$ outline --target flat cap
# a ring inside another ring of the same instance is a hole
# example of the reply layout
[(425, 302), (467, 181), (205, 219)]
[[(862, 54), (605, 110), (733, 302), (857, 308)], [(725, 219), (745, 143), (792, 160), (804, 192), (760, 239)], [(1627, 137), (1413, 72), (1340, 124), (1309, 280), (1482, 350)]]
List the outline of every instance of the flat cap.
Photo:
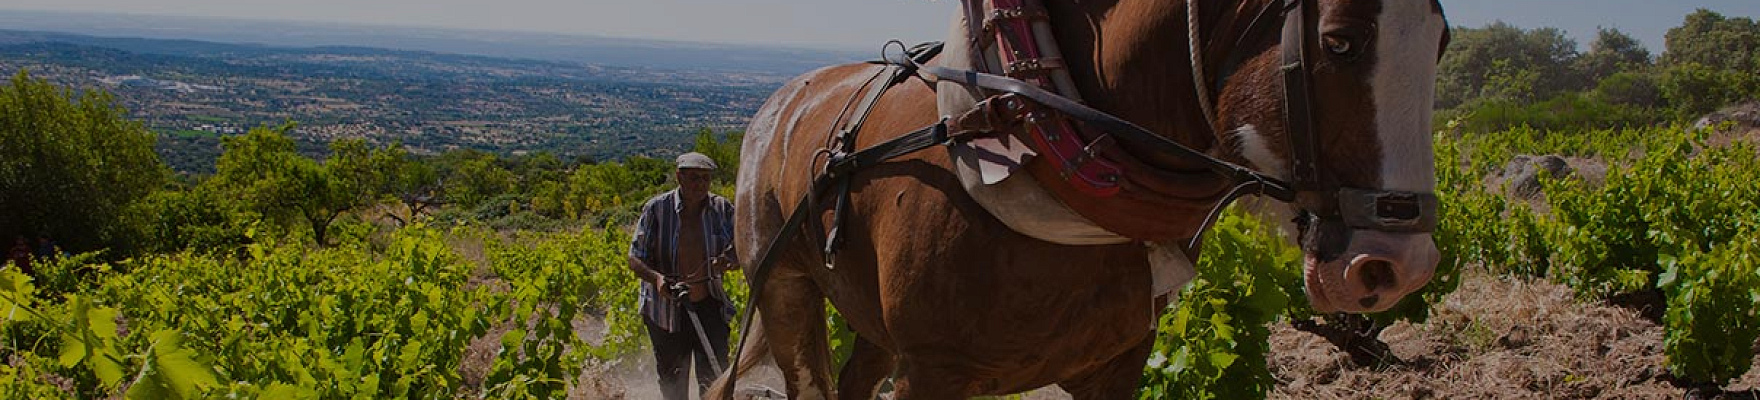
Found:
[(703, 154), (695, 152), (690, 152), (679, 155), (676, 159), (675, 162), (678, 169), (702, 169), (713, 170), (718, 169), (717, 164), (710, 158)]

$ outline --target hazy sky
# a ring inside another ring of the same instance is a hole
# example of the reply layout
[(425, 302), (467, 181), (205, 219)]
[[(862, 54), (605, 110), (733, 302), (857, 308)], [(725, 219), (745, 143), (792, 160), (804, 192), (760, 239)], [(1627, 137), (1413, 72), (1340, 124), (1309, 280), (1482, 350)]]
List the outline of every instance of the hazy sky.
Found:
[[(935, 40), (943, 36), (957, 0), (395, 0), (5, 0), (0, 9), (118, 12), (171, 15), (233, 17), (569, 33), (713, 42), (825, 45), (847, 48), (874, 47), (893, 37), (910, 41)], [(1760, 0), (1442, 0), (1453, 24), (1477, 27), (1498, 19), (1523, 27), (1553, 26), (1564, 29), (1583, 45), (1593, 39), (1597, 26), (1619, 28), (1660, 53), (1663, 33), (1696, 8), (1706, 8), (1731, 16), (1760, 17)]]

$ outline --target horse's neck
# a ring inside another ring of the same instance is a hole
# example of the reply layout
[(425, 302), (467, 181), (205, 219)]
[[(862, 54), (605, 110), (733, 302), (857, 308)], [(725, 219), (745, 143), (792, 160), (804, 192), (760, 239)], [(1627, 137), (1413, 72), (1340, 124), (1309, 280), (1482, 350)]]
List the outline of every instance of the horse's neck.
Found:
[[(1197, 0), (1206, 82), (1194, 82), (1187, 24), (1190, 4), (1185, 1), (1149, 0), (1045, 0), (1044, 4), (1051, 17), (1052, 30), (1077, 92), (1090, 105), (1136, 123), (1194, 148), (1209, 149), (1216, 140), (1203, 115), (1191, 112), (1173, 113), (1174, 105), (1196, 103), (1200, 85), (1211, 85), (1218, 77), (1220, 66), (1230, 60), (1231, 52), (1252, 50), (1233, 47), (1250, 27), (1252, 18), (1268, 4), (1277, 0)], [(969, 8), (989, 0), (964, 0)], [(956, 27), (954, 41), (969, 27)]]
[[(1203, 116), (1193, 112), (1171, 113), (1172, 105), (1197, 103), (1198, 86), (1209, 82), (1194, 83), (1189, 45), (1188, 2), (1159, 0), (1101, 0), (1097, 1), (1047, 1), (1046, 6), (1054, 17), (1052, 22), (1078, 88), (1092, 105), (1199, 149), (1209, 148), (1216, 141)], [(1255, 12), (1270, 0), (1199, 0), (1200, 37), (1205, 54), (1206, 76), (1225, 58)]]
[(1276, 7), (1280, 0), (1216, 0), (1212, 1), (1200, 1), (1199, 6), (1202, 21), (1209, 21), (1200, 29), (1204, 45), (1204, 59), (1212, 83), (1219, 78), (1217, 74), (1226, 74), (1232, 63), (1240, 61), (1244, 53), (1256, 53), (1267, 48), (1267, 40), (1277, 39), (1281, 20), (1276, 14), (1264, 15), (1265, 20), (1257, 20), (1268, 7)]

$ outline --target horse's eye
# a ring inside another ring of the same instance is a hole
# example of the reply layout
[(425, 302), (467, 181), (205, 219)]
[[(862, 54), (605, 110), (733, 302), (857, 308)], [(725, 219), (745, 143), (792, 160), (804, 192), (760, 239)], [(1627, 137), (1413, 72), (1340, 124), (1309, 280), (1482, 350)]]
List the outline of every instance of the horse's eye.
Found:
[(1325, 35), (1322, 39), (1322, 44), (1326, 50), (1334, 55), (1344, 57), (1354, 57), (1362, 52), (1362, 46), (1358, 45), (1356, 41), (1342, 36), (1332, 35)]

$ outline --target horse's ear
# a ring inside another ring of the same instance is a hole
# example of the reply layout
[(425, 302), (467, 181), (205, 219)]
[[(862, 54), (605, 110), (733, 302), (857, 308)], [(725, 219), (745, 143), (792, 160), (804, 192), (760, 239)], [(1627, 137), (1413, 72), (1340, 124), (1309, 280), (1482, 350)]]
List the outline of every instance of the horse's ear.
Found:
[(1451, 42), (1451, 32), (1452, 28), (1446, 25), (1446, 18), (1445, 20), (1445, 28), (1441, 40), (1440, 46), (1439, 46), (1437, 58), (1439, 62), (1447, 52), (1449, 46)]
[(1452, 27), (1449, 23), (1446, 14), (1442, 8), (1439, 0), (1433, 3), (1435, 11), (1438, 15), (1442, 17), (1444, 25), (1444, 29), (1439, 48), (1437, 57), (1439, 62), (1446, 53), (1451, 42), (1451, 35)]

